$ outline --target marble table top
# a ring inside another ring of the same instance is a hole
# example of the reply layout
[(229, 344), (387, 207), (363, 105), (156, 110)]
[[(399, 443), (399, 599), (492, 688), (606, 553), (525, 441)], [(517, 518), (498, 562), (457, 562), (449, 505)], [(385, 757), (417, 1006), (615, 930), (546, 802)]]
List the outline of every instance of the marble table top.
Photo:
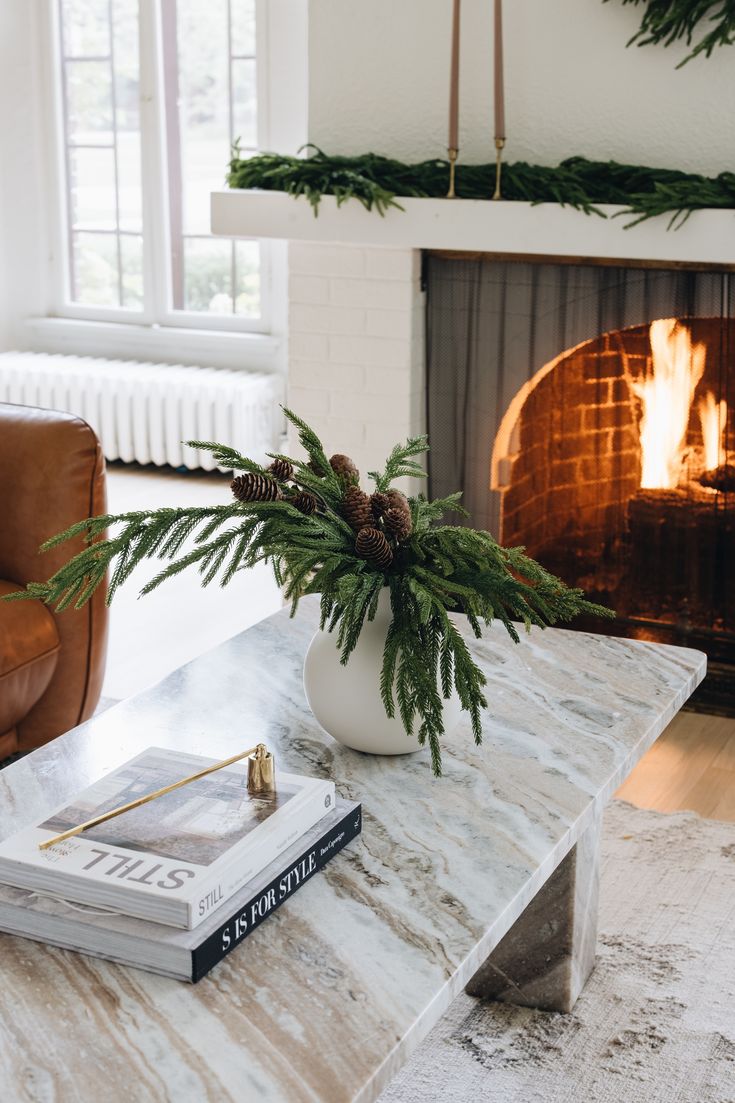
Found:
[(21, 828), (142, 749), (155, 743), (222, 758), (261, 739), (274, 748), (281, 768), (334, 778), (341, 795), (364, 803), (364, 834), (196, 986), (0, 934), (0, 1078), (4, 1098), (61, 1103), (183, 1101), (286, 1103), (365, 1103), (375, 1098), (487, 956), (705, 674), (706, 656), (692, 650), (559, 630), (534, 631), (515, 646), (499, 625), (469, 645), (488, 676), (484, 744), (475, 748), (466, 721), (444, 745), (444, 778), (433, 779), (427, 754), (375, 759), (342, 747), (321, 731), (307, 708), (302, 687), (302, 659), (317, 620), (317, 604), (308, 600), (293, 621), (281, 612), (176, 671), (153, 689), (126, 701), (0, 772), (0, 837)]

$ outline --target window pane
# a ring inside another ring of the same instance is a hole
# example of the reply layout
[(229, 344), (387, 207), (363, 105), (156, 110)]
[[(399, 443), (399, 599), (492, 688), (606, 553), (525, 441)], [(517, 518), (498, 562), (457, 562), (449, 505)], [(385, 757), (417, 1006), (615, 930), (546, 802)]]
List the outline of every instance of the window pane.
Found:
[(184, 309), (217, 314), (231, 314), (233, 310), (231, 291), (232, 253), (232, 244), (229, 240), (189, 238), (184, 240)]
[(139, 56), (138, 25), (138, 0), (114, 0), (113, 8), (114, 59), (116, 122), (118, 131), (129, 132), (137, 132), (140, 126), (139, 111)]
[(68, 119), (68, 138), (72, 143), (111, 144), (113, 139), (112, 132), (112, 94), (110, 65), (105, 61), (75, 61), (65, 65)]
[(143, 241), (142, 236), (123, 234), (120, 237), (120, 242), (122, 269), (122, 306), (129, 309), (143, 309)]
[(260, 300), (260, 248), (258, 242), (237, 240), (235, 244), (236, 285), (235, 290), (235, 313), (241, 316), (258, 317), (261, 311)]
[(113, 234), (98, 234), (84, 232), (73, 234), (73, 267), (74, 277), (73, 298), (80, 303), (101, 306), (119, 306), (117, 255), (117, 236)]
[(231, 23), (232, 53), (236, 56), (255, 56), (256, 49), (255, 28), (255, 0), (235, 0), (231, 4)]
[[(59, 0), (62, 51), (84, 60), (63, 61), (65, 83), (62, 107), (66, 110), (64, 137), (67, 148), (68, 183), (68, 213), (72, 235), (72, 255), (69, 259), (71, 293), (73, 301), (96, 306), (142, 310), (142, 197), (139, 94), (138, 0)], [(121, 231), (133, 232), (131, 237), (121, 237)]]
[[(173, 304), (175, 309), (254, 318), (260, 316), (260, 249), (257, 242), (224, 241), (210, 236), (210, 192), (222, 187), (233, 140), (237, 138), (246, 154), (257, 149), (257, 96), (255, 50), (255, 0), (177, 0), (175, 31), (163, 32), (168, 94), (168, 124)], [(183, 280), (177, 257), (183, 256)], [(176, 39), (176, 50), (166, 47)]]
[(232, 66), (233, 121), (232, 126), (234, 138), (245, 148), (255, 149), (257, 145), (256, 82), (256, 70), (255, 61), (247, 60), (233, 60)]
[(71, 148), (69, 152), (70, 194), (70, 215), (73, 228), (104, 229), (116, 229), (114, 153), (112, 149)]
[(141, 151), (140, 146), (140, 135), (136, 132), (125, 133), (119, 131), (117, 144), (118, 156), (119, 220), (121, 229), (140, 232), (142, 227)]
[(138, 0), (113, 0), (114, 73), (116, 122), (119, 223), (121, 229), (141, 232), (142, 228), (142, 201), (139, 79)]
[(108, 56), (110, 46), (108, 11), (108, 0), (63, 0), (63, 35), (64, 51), (67, 56)]
[(183, 193), (183, 234), (209, 232), (209, 193), (223, 184), (230, 145), (228, 70), (227, 0), (179, 0), (177, 5), (178, 77), (181, 153), (181, 185)]

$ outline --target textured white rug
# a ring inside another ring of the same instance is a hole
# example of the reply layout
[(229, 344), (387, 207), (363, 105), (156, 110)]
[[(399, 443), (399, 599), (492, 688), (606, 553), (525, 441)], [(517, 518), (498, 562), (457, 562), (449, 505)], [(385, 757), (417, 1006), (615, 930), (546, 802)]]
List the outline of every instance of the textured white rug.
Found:
[(460, 997), (381, 1097), (379, 1103), (603, 1103), (735, 1103), (735, 825), (701, 819), (690, 813), (662, 815), (615, 801), (606, 812), (603, 840), (599, 942), (596, 966), (572, 1013), (567, 1016)]

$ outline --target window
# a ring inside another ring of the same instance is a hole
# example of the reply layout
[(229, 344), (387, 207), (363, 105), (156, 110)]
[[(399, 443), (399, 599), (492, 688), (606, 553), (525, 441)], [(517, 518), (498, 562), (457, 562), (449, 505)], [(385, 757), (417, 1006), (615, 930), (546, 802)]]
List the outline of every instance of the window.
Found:
[(262, 133), (263, 85), (258, 46), (258, 0), (54, 0), (52, 37), (56, 64), (57, 125), (61, 184), (57, 312), (71, 317), (227, 329), (266, 330), (267, 247), (256, 241), (220, 239), (209, 234), (209, 193), (222, 186), (232, 143), (237, 140), (243, 155), (256, 150)]

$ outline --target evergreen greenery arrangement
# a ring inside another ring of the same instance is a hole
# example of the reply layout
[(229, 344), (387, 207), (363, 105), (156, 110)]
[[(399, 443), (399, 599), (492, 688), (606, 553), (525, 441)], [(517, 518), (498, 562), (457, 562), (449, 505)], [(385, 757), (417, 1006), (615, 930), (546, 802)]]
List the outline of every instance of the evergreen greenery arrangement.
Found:
[(667, 46), (682, 39), (691, 47), (695, 30), (703, 21), (709, 26), (677, 68), (681, 67), (693, 58), (702, 53), (708, 58), (716, 47), (735, 44), (735, 0), (622, 0), (623, 4), (644, 5), (644, 11), (639, 29), (627, 44), (643, 46), (651, 44), (661, 44)]
[[(574, 156), (553, 167), (517, 162), (503, 166), (503, 199), (536, 203), (553, 202), (605, 217), (598, 204), (625, 205), (630, 227), (660, 214), (671, 214), (670, 227), (683, 223), (696, 208), (735, 208), (735, 172), (723, 172), (713, 178), (672, 170), (594, 161)], [(242, 159), (234, 146), (226, 180), (229, 187), (283, 191), (295, 197), (304, 196), (317, 214), (322, 195), (334, 195), (339, 205), (352, 198), (382, 215), (391, 207), (402, 209), (398, 197), (445, 198), (449, 180), (449, 161), (439, 158), (411, 165), (372, 153), (355, 156), (331, 156), (314, 146), (309, 146), (310, 155), (305, 158), (266, 153)], [(458, 198), (490, 200), (495, 186), (496, 163), (474, 165), (457, 163), (455, 188)]]
[(328, 455), (314, 431), (290, 410), (285, 411), (307, 456), (304, 461), (278, 454), (267, 469), (226, 445), (192, 440), (191, 446), (211, 452), (220, 467), (233, 471), (233, 502), (212, 507), (164, 508), (84, 519), (45, 543), (44, 550), (83, 534), (86, 545), (46, 582), (35, 582), (8, 599), (37, 598), (59, 610), (83, 607), (109, 574), (108, 603), (142, 560), (157, 558), (168, 562), (141, 592), (147, 593), (188, 567), (197, 566), (204, 586), (217, 579), (223, 587), (241, 570), (268, 561), (294, 612), (303, 594), (321, 595), (321, 627), (334, 633), (342, 664), (347, 663), (366, 620), (374, 619), (381, 590), (389, 586), (392, 617), (384, 648), (380, 689), (387, 716), (399, 715), (405, 728), (430, 748), (434, 774), (441, 774), (442, 701), (456, 691), (470, 717), (475, 740), (480, 743), (485, 680), (450, 613), (461, 611), (478, 639), (484, 626), (498, 618), (514, 641), (519, 639), (517, 623), (541, 627), (582, 614), (613, 616), (544, 570), (520, 548), (502, 548), (488, 532), (439, 523), (445, 511), (462, 512), (459, 493), (433, 502), (420, 494), (409, 499), (391, 485), (397, 478), (424, 476), (417, 458), (429, 447), (424, 436), (394, 447), (382, 471), (368, 473), (375, 487), (371, 495), (360, 488), (358, 469), (345, 454)]

